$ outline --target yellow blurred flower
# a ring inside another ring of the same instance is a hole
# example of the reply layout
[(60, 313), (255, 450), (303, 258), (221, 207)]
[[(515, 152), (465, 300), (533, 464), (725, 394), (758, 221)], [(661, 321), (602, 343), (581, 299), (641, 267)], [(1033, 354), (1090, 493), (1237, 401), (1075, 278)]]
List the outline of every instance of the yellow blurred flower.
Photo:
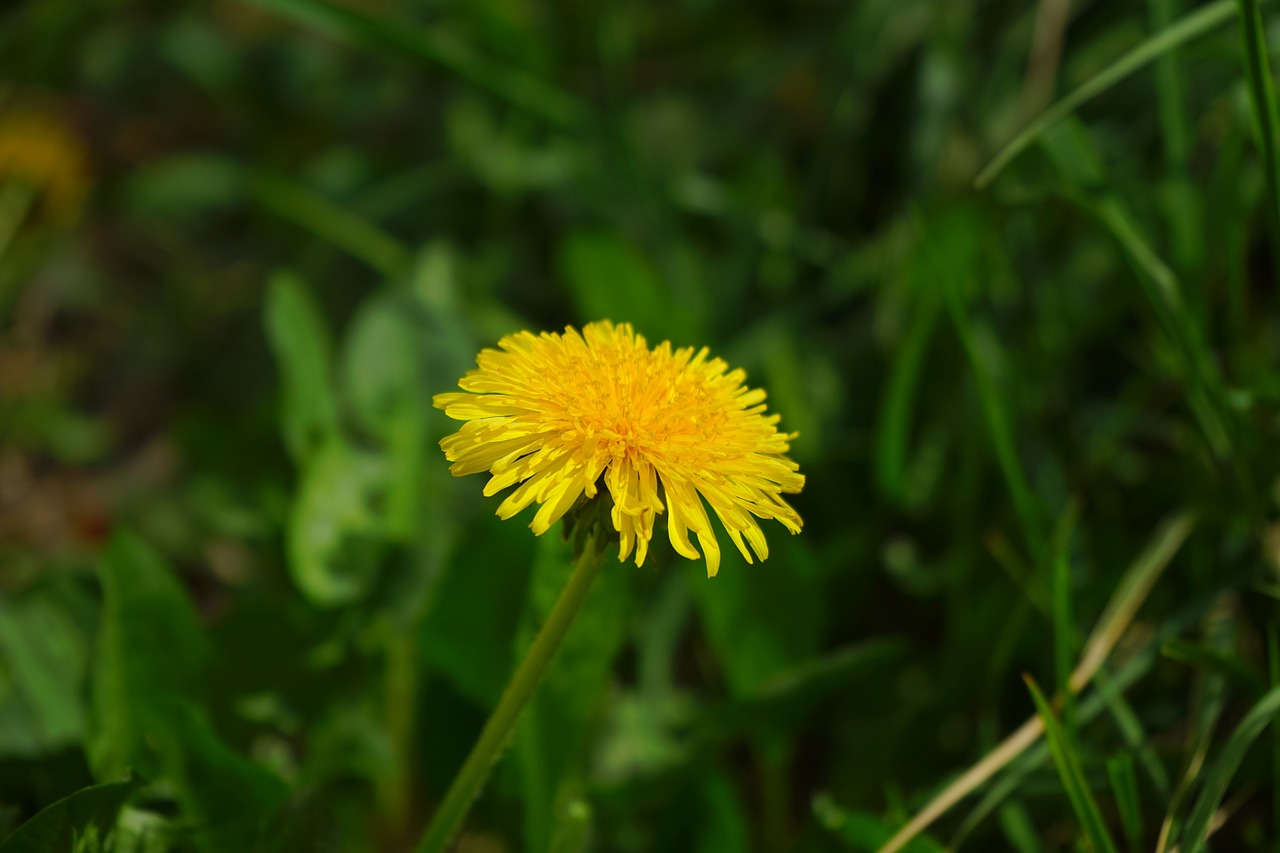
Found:
[(629, 325), (601, 321), (562, 334), (521, 332), (501, 339), (498, 350), (484, 349), (456, 392), (436, 395), (433, 404), (465, 425), (440, 443), (456, 477), (488, 470), (492, 475), (483, 492), (488, 496), (519, 484), (496, 511), (505, 520), (537, 501), (540, 506), (530, 526), (540, 536), (583, 497), (595, 498), (601, 474), (613, 502), (612, 522), (620, 537), (619, 559), (624, 561), (635, 547), (637, 566), (645, 560), (657, 515), (669, 510), (667, 528), (674, 550), (691, 560), (701, 557), (688, 538), (691, 531), (705, 553), (709, 577), (719, 571), (720, 549), (703, 502), (710, 506), (747, 562), (768, 556), (768, 546), (756, 518), (775, 519), (796, 534), (803, 522), (781, 494), (800, 492), (805, 478), (786, 454), (795, 435), (777, 431), (778, 415), (765, 415), (765, 391), (744, 386), (745, 374), (703, 350), (675, 349), (666, 341), (653, 350)]
[(62, 221), (73, 218), (80, 210), (88, 187), (87, 158), (84, 146), (65, 126), (50, 116), (34, 111), (14, 110), (0, 115), (0, 186), (14, 181), (27, 185), (40, 201), (42, 213), (51, 220)]

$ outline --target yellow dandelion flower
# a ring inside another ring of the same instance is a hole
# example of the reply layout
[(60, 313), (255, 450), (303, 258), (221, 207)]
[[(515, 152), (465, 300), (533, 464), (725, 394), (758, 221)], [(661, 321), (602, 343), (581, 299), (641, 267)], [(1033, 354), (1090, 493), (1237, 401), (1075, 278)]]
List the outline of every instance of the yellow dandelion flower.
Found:
[(486, 497), (517, 485), (496, 512), (508, 519), (535, 502), (541, 504), (530, 526), (538, 536), (545, 532), (583, 496), (594, 499), (601, 475), (612, 499), (612, 521), (620, 540), (619, 561), (626, 560), (634, 548), (636, 565), (644, 564), (657, 515), (668, 512), (667, 529), (674, 550), (691, 560), (701, 558), (688, 536), (692, 531), (706, 556), (709, 577), (717, 574), (721, 552), (703, 502), (710, 506), (747, 562), (768, 557), (768, 545), (756, 519), (775, 519), (797, 534), (803, 521), (781, 495), (800, 492), (805, 478), (786, 454), (795, 435), (777, 431), (778, 415), (765, 415), (765, 391), (744, 386), (745, 372), (693, 348), (673, 349), (668, 341), (653, 349), (629, 325), (600, 321), (561, 334), (521, 332), (501, 339), (498, 348), (480, 352), (477, 367), (458, 383), (464, 391), (435, 395), (434, 405), (465, 425), (440, 442), (455, 477), (487, 471), (492, 475), (484, 490)]

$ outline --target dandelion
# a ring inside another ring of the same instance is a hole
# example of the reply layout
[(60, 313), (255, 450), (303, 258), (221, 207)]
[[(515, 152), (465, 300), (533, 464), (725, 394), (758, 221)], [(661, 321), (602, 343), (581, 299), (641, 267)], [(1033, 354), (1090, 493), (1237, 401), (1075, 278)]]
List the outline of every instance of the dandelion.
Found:
[(653, 349), (629, 325), (600, 321), (561, 334), (521, 332), (501, 339), (498, 350), (486, 349), (477, 358), (478, 367), (458, 383), (464, 391), (436, 395), (434, 404), (465, 425), (440, 443), (456, 477), (486, 471), (492, 475), (484, 490), (487, 497), (515, 485), (496, 512), (506, 520), (534, 503), (540, 504), (530, 528), (540, 536), (579, 502), (597, 497), (601, 477), (612, 501), (611, 520), (619, 538), (619, 561), (635, 552), (635, 564), (642, 565), (650, 547), (657, 515), (666, 514), (668, 535), (675, 551), (694, 561), (702, 556), (689, 539), (692, 532), (705, 555), (709, 577), (717, 574), (721, 551), (703, 501), (711, 508), (746, 561), (768, 558), (768, 546), (757, 519), (775, 519), (793, 533), (799, 532), (803, 521), (781, 495), (800, 492), (805, 478), (786, 454), (795, 435), (777, 431), (778, 415), (765, 415), (765, 391), (745, 386), (745, 372), (693, 348), (673, 349), (668, 341)]

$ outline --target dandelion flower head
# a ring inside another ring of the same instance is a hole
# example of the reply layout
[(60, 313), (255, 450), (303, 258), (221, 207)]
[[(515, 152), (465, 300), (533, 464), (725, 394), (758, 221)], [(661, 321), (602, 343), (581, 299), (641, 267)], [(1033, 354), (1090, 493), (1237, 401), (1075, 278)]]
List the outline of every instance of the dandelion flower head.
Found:
[(582, 498), (595, 498), (601, 476), (612, 500), (612, 523), (620, 538), (619, 560), (626, 560), (634, 548), (636, 565), (644, 564), (658, 515), (666, 514), (668, 535), (675, 551), (694, 561), (701, 556), (689, 538), (692, 532), (705, 555), (709, 577), (718, 572), (721, 551), (705, 508), (709, 505), (746, 561), (768, 558), (768, 546), (757, 519), (775, 519), (796, 534), (803, 521), (781, 495), (800, 492), (805, 478), (786, 454), (795, 435), (777, 431), (778, 414), (765, 415), (765, 391), (746, 387), (744, 373), (709, 355), (708, 349), (674, 348), (667, 341), (652, 350), (630, 325), (600, 321), (561, 334), (520, 332), (479, 353), (478, 366), (459, 381), (463, 391), (436, 395), (433, 403), (464, 426), (440, 442), (455, 476), (489, 471), (486, 496), (517, 486), (496, 510), (500, 518), (510, 518), (535, 502), (540, 505), (530, 527), (540, 536)]

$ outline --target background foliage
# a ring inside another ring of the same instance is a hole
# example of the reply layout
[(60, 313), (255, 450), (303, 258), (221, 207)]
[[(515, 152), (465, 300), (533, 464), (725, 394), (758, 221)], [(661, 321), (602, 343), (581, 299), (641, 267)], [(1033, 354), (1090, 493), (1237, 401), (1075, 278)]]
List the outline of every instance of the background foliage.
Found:
[[(608, 566), (466, 829), (465, 850), (873, 850), (984, 755), (1001, 764), (908, 849), (1189, 849), (1269, 850), (1280, 800), (1280, 740), (1267, 728), (1280, 702), (1277, 559), (1276, 137), (1263, 12), (1254, 3), (874, 0), (858, 2), (412, 2), (40, 0), (0, 10), (0, 840), (0, 850), (409, 850), (566, 576), (568, 546), (496, 519), (477, 478), (453, 481), (435, 444), (453, 426), (429, 406), (503, 333), (611, 318), (677, 344), (706, 344), (769, 390), (806, 475), (803, 536), (772, 530), (769, 562), (747, 567), (729, 550), (717, 579), (663, 548), (646, 567)], [(979, 189), (972, 181), (1012, 135), (1062, 96), (1068, 103)], [(991, 752), (1026, 721), (1048, 739)]]

